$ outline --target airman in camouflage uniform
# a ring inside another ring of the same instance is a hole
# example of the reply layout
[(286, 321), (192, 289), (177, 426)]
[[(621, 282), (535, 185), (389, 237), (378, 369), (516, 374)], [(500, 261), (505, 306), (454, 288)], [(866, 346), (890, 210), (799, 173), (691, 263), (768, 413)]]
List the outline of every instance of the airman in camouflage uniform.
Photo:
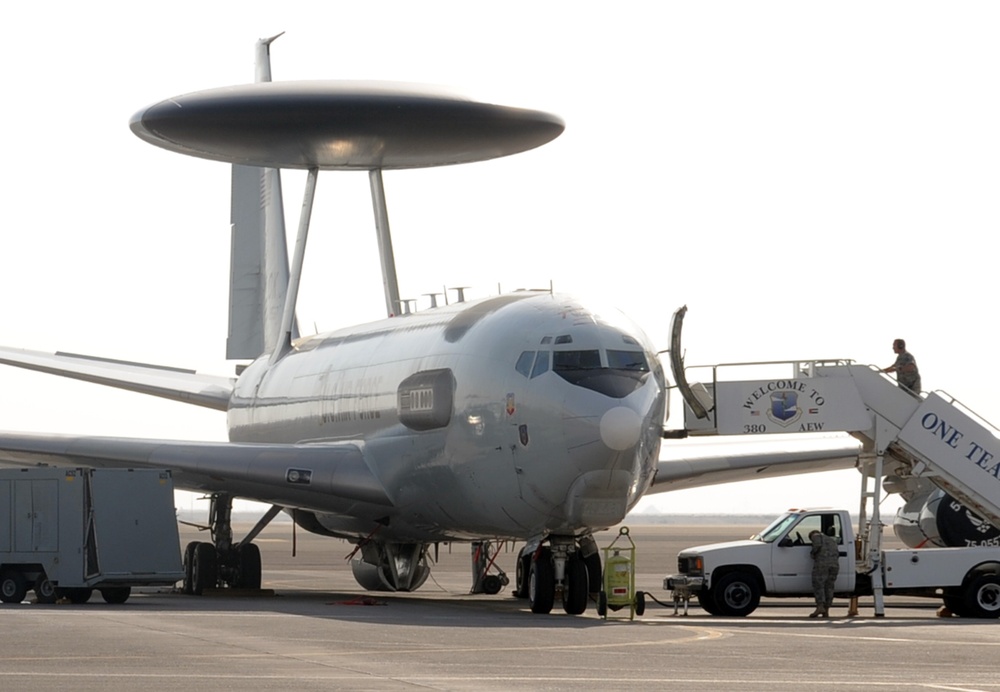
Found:
[(839, 570), (839, 549), (835, 538), (828, 536), (817, 530), (812, 530), (809, 535), (812, 544), (811, 553), (813, 560), (812, 582), (816, 604), (816, 609), (809, 617), (828, 617), (834, 594), (834, 587)]
[(915, 359), (906, 349), (906, 345), (904, 339), (896, 339), (893, 343), (893, 349), (897, 356), (895, 363), (881, 371), (887, 373), (897, 373), (897, 381), (899, 386), (918, 394), (921, 390), (921, 379)]

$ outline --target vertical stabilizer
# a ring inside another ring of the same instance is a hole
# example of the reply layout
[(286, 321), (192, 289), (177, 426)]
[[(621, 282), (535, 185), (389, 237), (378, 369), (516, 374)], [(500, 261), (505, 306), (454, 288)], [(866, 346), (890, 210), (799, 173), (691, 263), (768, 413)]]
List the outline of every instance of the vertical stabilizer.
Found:
[[(289, 279), (288, 257), (280, 174), (277, 169), (233, 165), (232, 177), (231, 223), (232, 231), (229, 335), (227, 342), (227, 359), (252, 359), (276, 349), (282, 329), (282, 316)], [(269, 46), (279, 35), (258, 41), (256, 48), (256, 82), (271, 81)], [(299, 334), (293, 319), (291, 330), (294, 338)]]

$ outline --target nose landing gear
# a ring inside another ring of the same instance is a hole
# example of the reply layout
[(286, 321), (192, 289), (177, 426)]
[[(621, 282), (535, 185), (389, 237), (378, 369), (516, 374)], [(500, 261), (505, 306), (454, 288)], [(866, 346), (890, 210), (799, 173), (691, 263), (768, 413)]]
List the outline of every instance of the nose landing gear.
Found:
[(549, 536), (547, 545), (538, 545), (532, 550), (530, 544), (520, 554), (517, 565), (517, 585), (514, 595), (528, 599), (532, 612), (542, 614), (550, 613), (558, 598), (566, 614), (577, 615), (585, 613), (592, 594), (599, 590), (600, 578), (600, 558), (597, 553), (596, 545), (592, 537)]

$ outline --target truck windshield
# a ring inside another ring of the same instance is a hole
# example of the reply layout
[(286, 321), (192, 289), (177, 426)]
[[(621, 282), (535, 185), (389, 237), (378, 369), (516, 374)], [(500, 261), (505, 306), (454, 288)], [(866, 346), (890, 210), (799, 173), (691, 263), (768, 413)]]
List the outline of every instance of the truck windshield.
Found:
[(799, 519), (799, 514), (785, 514), (778, 518), (760, 533), (751, 537), (752, 540), (759, 540), (768, 543), (774, 542), (795, 522)]

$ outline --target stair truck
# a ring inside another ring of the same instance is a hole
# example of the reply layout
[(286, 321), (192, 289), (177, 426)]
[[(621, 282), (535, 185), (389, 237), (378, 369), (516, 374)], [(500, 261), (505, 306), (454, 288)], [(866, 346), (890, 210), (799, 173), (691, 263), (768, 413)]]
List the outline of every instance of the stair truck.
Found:
[[(786, 513), (754, 540), (685, 550), (679, 558), (679, 573), (665, 580), (681, 598), (693, 594), (706, 610), (745, 616), (756, 607), (760, 594), (783, 595), (809, 592), (798, 587), (800, 553), (796, 533), (806, 538), (810, 529), (837, 530), (843, 549), (838, 593), (851, 594), (872, 592), (876, 615), (883, 615), (883, 592), (940, 595), (953, 613), (976, 617), (1000, 617), (1000, 431), (944, 391), (912, 392), (877, 369), (842, 359), (699, 366), (711, 374), (706, 381), (688, 384), (688, 370), (681, 357), (680, 334), (686, 306), (674, 313), (669, 361), (685, 403), (682, 436), (779, 435), (789, 433), (845, 433), (862, 443), (858, 467), (862, 474), (858, 558), (855, 564), (849, 522), (843, 513)], [(897, 535), (914, 550), (882, 551), (881, 492), (898, 492), (907, 502), (894, 523)], [(941, 525), (948, 513), (962, 517), (963, 531)], [(801, 522), (819, 522), (823, 526), (806, 528)]]

